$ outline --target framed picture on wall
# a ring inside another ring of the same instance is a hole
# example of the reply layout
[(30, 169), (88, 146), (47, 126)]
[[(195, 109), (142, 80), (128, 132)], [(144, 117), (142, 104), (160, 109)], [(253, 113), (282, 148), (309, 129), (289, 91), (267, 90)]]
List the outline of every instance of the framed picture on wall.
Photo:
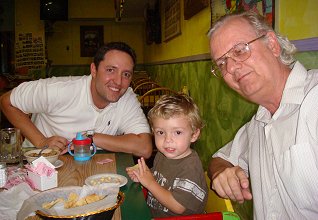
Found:
[(211, 14), (211, 26), (222, 16), (226, 14), (232, 13), (238, 11), (243, 11), (252, 10), (264, 16), (268, 22), (274, 29), (275, 21), (275, 0), (225, 0), (227, 1), (219, 0), (210, 0)]
[(187, 20), (189, 19), (196, 14), (209, 5), (209, 0), (184, 0), (184, 19)]
[(81, 57), (93, 57), (97, 51), (99, 47), (101, 47), (104, 43), (104, 27), (102, 26), (80, 26), (80, 51)]
[(165, 0), (167, 1), (163, 1), (164, 7), (164, 41), (166, 42), (177, 36), (181, 34), (181, 23), (180, 4), (180, 0)]

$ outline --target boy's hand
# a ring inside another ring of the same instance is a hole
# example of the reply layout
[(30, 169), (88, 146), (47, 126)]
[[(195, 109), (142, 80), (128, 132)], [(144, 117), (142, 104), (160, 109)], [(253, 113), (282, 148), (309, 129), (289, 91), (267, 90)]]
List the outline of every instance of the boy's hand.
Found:
[(138, 170), (139, 165), (137, 164), (131, 167), (127, 167), (126, 170), (126, 171), (128, 175), (131, 179), (131, 180), (135, 182), (139, 182), (138, 178), (137, 177), (133, 172), (134, 170)]
[(147, 188), (154, 182), (156, 183), (156, 182), (154, 178), (152, 173), (146, 164), (144, 159), (143, 157), (140, 159), (138, 159), (138, 169), (132, 169), (133, 174), (136, 176), (138, 180), (143, 186)]

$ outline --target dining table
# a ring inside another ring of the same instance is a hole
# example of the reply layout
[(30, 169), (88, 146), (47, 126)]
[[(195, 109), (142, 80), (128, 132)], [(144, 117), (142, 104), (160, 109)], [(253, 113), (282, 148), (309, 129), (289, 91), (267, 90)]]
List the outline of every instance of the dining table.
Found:
[(85, 179), (93, 175), (105, 173), (112, 173), (121, 175), (126, 177), (128, 181), (124, 186), (120, 187), (120, 191), (124, 194), (124, 202), (118, 207), (114, 213), (112, 220), (147, 220), (151, 219), (151, 214), (144, 197), (141, 184), (133, 182), (126, 173), (126, 167), (134, 166), (133, 156), (130, 154), (109, 152), (102, 150), (98, 150), (98, 152), (87, 161), (75, 161), (72, 155), (67, 154), (58, 156), (62, 165), (57, 169), (58, 173), (58, 187), (71, 186), (83, 186), (85, 183)]

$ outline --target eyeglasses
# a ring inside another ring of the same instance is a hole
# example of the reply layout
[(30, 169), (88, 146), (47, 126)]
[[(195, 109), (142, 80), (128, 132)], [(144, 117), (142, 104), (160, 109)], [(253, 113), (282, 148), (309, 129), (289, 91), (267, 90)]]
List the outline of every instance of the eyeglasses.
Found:
[(216, 66), (211, 66), (211, 73), (216, 76), (218, 77), (221, 72), (221, 77), (224, 77), (228, 72), (227, 70), (228, 58), (230, 58), (237, 62), (242, 62), (246, 60), (251, 56), (251, 52), (249, 46), (252, 43), (266, 36), (267, 35), (261, 35), (261, 36), (254, 39), (246, 43), (241, 43), (237, 44), (234, 46), (219, 58), (215, 61)]

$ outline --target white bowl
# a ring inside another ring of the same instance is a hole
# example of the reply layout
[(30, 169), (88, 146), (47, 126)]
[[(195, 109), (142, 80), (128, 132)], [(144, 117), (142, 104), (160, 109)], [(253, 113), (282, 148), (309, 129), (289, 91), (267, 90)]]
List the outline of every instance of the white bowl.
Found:
[[(60, 153), (56, 150), (52, 149), (45, 149), (41, 154), (41, 156), (45, 157), (50, 163), (54, 164), (57, 160)], [(34, 160), (38, 158), (38, 153), (42, 150), (40, 149), (35, 149), (37, 150), (26, 151), (28, 152), (24, 153), (24, 156), (28, 162), (29, 163), (33, 162)]]

